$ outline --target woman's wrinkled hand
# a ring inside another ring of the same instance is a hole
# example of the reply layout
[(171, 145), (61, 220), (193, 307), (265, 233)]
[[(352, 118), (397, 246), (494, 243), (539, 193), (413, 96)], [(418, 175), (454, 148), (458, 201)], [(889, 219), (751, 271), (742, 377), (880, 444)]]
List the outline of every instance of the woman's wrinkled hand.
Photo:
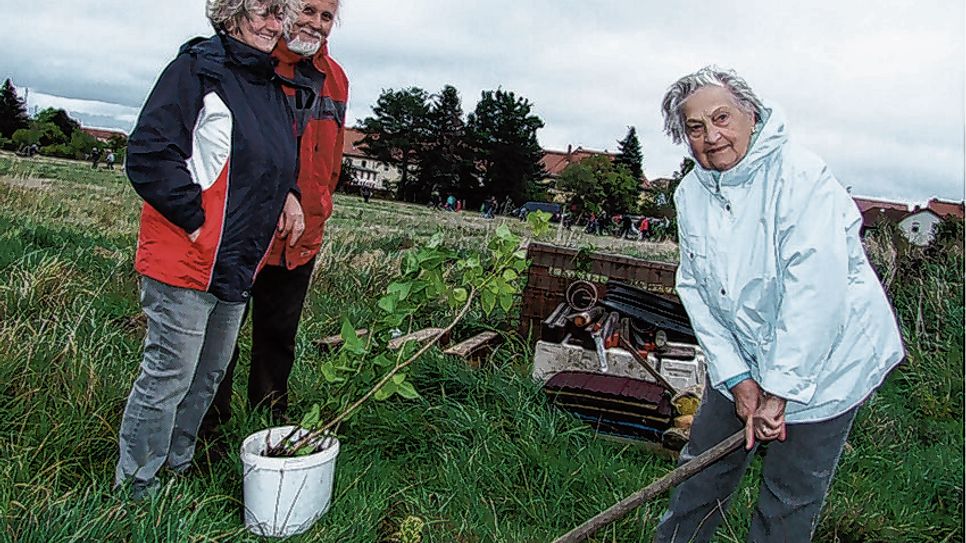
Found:
[(786, 400), (777, 396), (765, 393), (759, 406), (754, 416), (754, 429), (755, 437), (762, 441), (768, 441), (775, 440), (784, 441), (786, 436), (785, 416)]
[(754, 380), (749, 378), (735, 385), (731, 390), (735, 400), (735, 407), (737, 416), (745, 422), (745, 447), (747, 451), (754, 447), (755, 434), (754, 419), (756, 413), (759, 409), (762, 399), (762, 390)]
[(298, 200), (293, 194), (289, 193), (286, 198), (283, 209), (278, 221), (277, 231), (280, 238), (288, 238), (288, 245), (293, 248), (305, 229), (305, 224), (304, 213)]

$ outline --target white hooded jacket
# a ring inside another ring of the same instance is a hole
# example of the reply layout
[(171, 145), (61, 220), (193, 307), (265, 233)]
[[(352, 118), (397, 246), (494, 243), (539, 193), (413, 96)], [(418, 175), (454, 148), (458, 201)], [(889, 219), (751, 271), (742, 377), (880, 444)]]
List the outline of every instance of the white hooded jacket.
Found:
[(697, 166), (682, 181), (674, 195), (678, 216), (681, 259), (677, 274), (677, 290), (708, 359), (710, 383), (730, 398), (725, 382), (746, 372), (768, 393), (787, 399), (786, 422), (819, 422), (841, 414), (863, 401), (905, 356), (895, 316), (860, 242), (861, 216), (854, 201), (817, 156), (788, 140), (782, 113), (770, 105), (768, 117), (745, 157), (733, 169), (718, 173)]

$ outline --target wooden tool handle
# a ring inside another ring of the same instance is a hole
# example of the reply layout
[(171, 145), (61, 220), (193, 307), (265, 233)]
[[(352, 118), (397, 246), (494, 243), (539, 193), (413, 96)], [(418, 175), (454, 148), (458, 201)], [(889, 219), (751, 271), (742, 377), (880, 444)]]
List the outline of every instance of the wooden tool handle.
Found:
[(696, 474), (728, 454), (738, 449), (744, 442), (744, 428), (696, 457), (644, 488), (627, 497), (554, 541), (554, 543), (575, 543), (584, 541), (602, 528), (621, 518), (641, 504), (658, 496)]

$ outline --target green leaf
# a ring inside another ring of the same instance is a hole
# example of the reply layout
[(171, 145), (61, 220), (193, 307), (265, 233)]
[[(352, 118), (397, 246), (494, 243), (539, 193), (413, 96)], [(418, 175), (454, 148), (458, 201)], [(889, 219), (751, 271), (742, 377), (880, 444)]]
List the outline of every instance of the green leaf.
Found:
[(413, 286), (412, 282), (407, 282), (403, 283), (399, 282), (392, 282), (387, 289), (387, 294), (394, 295), (400, 300), (406, 300), (410, 293)]
[(377, 306), (385, 312), (390, 314), (395, 313), (397, 304), (397, 299), (395, 295), (388, 294), (379, 299)]
[(512, 269), (506, 269), (503, 274), (503, 278), (507, 281), (512, 281), (518, 278), (518, 274)]
[(406, 399), (417, 399), (421, 397), (420, 395), (409, 381), (405, 381), (398, 386), (398, 394)]
[(295, 457), (306, 456), (311, 454), (315, 451), (316, 447), (310, 444), (311, 445), (306, 445), (298, 449), (295, 453)]
[(406, 373), (398, 373), (391, 378), (391, 380), (394, 384), (398, 385), (405, 381), (406, 377)]
[(301, 428), (312, 429), (319, 423), (320, 415), (320, 405), (316, 402), (309, 411), (304, 415), (302, 420), (299, 425)]
[(495, 307), (496, 303), (496, 296), (491, 290), (485, 290), (480, 293), (481, 305), (485, 315), (489, 316), (492, 312)]
[(499, 239), (504, 240), (513, 237), (513, 234), (505, 223), (503, 223), (497, 228), (495, 232), (495, 236)]
[(385, 354), (381, 354), (373, 360), (373, 364), (380, 367), (390, 367), (395, 365), (395, 361), (393, 360)]
[(505, 312), (509, 312), (512, 309), (514, 296), (510, 294), (504, 294), (499, 297), (499, 302), (500, 306)]
[(397, 386), (395, 382), (389, 381), (378, 390), (374, 395), (374, 399), (378, 401), (383, 401), (387, 399), (397, 392)]
[(527, 254), (526, 250), (522, 249), (521, 249), (519, 250), (518, 250), (513, 253), (513, 257), (517, 259), (526, 259)]
[(435, 249), (441, 246), (444, 240), (444, 236), (442, 232), (436, 232), (431, 238), (427, 246), (427, 247), (431, 249)]
[(345, 381), (345, 379), (339, 376), (334, 367), (334, 365), (330, 360), (329, 362), (323, 363), (321, 367), (321, 371), (324, 378), (328, 383), (339, 383)]
[(460, 287), (453, 290), (453, 295), (455, 300), (459, 303), (465, 303), (468, 298), (468, 291), (464, 288)]
[(420, 266), (419, 259), (413, 251), (408, 251), (405, 255), (403, 259), (403, 271), (404, 275), (410, 275), (418, 273)]

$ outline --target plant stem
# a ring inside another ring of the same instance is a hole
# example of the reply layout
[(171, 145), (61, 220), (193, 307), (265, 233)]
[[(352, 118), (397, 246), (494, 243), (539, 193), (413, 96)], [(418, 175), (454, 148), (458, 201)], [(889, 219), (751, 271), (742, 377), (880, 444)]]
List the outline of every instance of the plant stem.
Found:
[(471, 306), (477, 291), (474, 287), (468, 293), (466, 302), (448, 326), (441, 331), (430, 341), (426, 343), (406, 361), (399, 363), (363, 396), (329, 422), (322, 427), (309, 432), (294, 442), (284, 440), (274, 447), (266, 451), (267, 456), (279, 456), (286, 452), (293, 453), (308, 444), (314, 441), (323, 435), (330, 429), (344, 420), (369, 399), (397, 373), (411, 364), (424, 354), (444, 336), (449, 333), (467, 314)]

